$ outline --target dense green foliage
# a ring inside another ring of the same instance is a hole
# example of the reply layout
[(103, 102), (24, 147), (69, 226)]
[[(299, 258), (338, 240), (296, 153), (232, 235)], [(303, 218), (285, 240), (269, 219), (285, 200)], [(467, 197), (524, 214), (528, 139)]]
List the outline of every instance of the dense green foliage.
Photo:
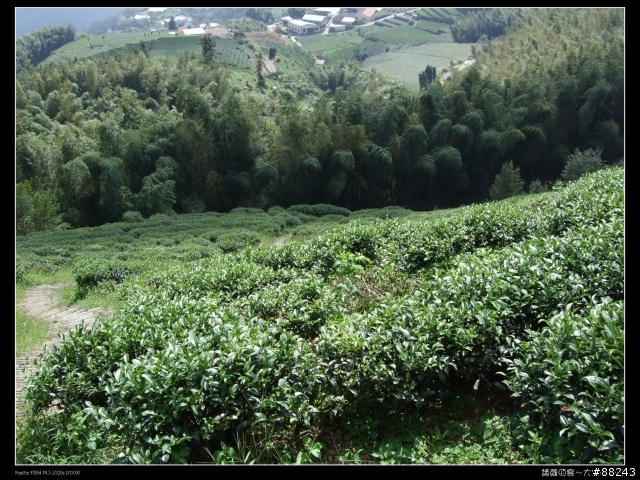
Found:
[(274, 23), (274, 18), (273, 14), (269, 9), (259, 8), (247, 8), (244, 13), (245, 17), (248, 17), (257, 20), (266, 24), (270, 24)]
[(64, 26), (61, 25), (41, 28), (34, 31), (32, 33), (23, 35), (16, 40), (16, 72), (18, 72), (27, 66), (28, 64), (37, 65), (50, 55), (53, 51), (74, 40), (76, 32), (75, 28), (71, 24)]
[[(88, 250), (75, 270), (84, 283), (101, 274), (106, 282), (134, 273), (119, 286), (124, 304), (122, 312), (67, 336), (60, 348), (55, 348), (30, 380), (27, 396), (33, 417), (52, 432), (47, 443), (36, 422), (28, 423), (22, 441), (33, 448), (22, 460), (52, 464), (63, 455), (69, 461), (88, 458), (88, 450), (103, 452), (111, 462), (172, 463), (220, 460), (235, 436), (275, 430), (281, 438), (296, 438), (300, 432), (338, 422), (373, 421), (377, 412), (428, 414), (442, 400), (453, 398), (459, 385), (470, 383), (480, 396), (500, 387), (518, 398), (519, 408), (513, 407), (511, 441), (531, 463), (624, 462), (624, 186), (624, 171), (615, 167), (592, 173), (549, 193), (463, 208), (432, 219), (354, 221), (302, 244), (280, 248), (256, 248), (153, 268), (152, 262), (128, 262), (92, 262)], [(237, 218), (276, 220), (285, 211), (275, 207), (267, 213), (249, 209), (234, 212)], [(171, 243), (172, 217), (145, 219), (167, 234), (150, 237)], [(308, 440), (301, 451), (320, 459), (319, 446)], [(66, 236), (96, 234), (96, 228), (57, 233)], [(120, 223), (124, 238), (137, 224)], [(53, 246), (42, 253), (61, 253)], [(481, 433), (491, 428), (485, 418)], [(30, 236), (18, 244), (20, 253)], [(379, 448), (375, 458), (386, 458)], [(402, 456), (403, 461), (425, 461)]]
[[(279, 44), (276, 73), (258, 73), (252, 55), (267, 57), (267, 48), (240, 40), (217, 39), (213, 55), (202, 56), (198, 38), (161, 38), (143, 48), (114, 50), (111, 54), (80, 59), (62, 58), (20, 71), (16, 84), (16, 179), (24, 205), (36, 205), (35, 195), (46, 195), (62, 214), (61, 221), (75, 227), (121, 221), (125, 212), (137, 212), (142, 216), (200, 211), (228, 211), (238, 206), (258, 208), (324, 203), (353, 210), (395, 205), (417, 209), (453, 206), (489, 198), (492, 183), (505, 161), (513, 160), (525, 184), (554, 182), (562, 176), (571, 151), (598, 149), (605, 165), (616, 163), (624, 156), (624, 45), (618, 9), (544, 9), (532, 11), (498, 43), (486, 43), (486, 51), (476, 51), (477, 66), (456, 73), (450, 83), (434, 82), (418, 96), (375, 72), (362, 73), (353, 65), (335, 63), (324, 68), (313, 67), (313, 60), (298, 47)], [(334, 36), (325, 35), (327, 43), (354, 39), (353, 48), (372, 42), (354, 31)], [(16, 219), (20, 233), (61, 224), (57, 221), (33, 224)], [(172, 59), (155, 57), (156, 49), (173, 41)], [(405, 25), (376, 35), (398, 35), (418, 29)], [(191, 54), (175, 50), (191, 41)]]
[(455, 21), (450, 27), (451, 32), (455, 41), (462, 43), (475, 43), (482, 37), (492, 39), (504, 34), (511, 27), (516, 25), (519, 20), (525, 13), (520, 8), (498, 8), (490, 9), (479, 9)]

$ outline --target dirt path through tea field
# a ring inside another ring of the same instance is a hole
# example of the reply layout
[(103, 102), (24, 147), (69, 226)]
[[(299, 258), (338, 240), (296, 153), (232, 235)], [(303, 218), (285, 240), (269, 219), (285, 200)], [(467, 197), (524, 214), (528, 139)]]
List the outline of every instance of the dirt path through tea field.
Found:
[(74, 330), (77, 325), (83, 324), (90, 324), (103, 309), (97, 308), (86, 310), (71, 306), (62, 304), (58, 292), (65, 284), (58, 284), (54, 285), (42, 285), (30, 288), (26, 291), (24, 299), (20, 306), (28, 315), (41, 318), (50, 323), (49, 332), (45, 343), (16, 358), (15, 373), (15, 407), (16, 419), (22, 415), (23, 397), (23, 390), (25, 386), (25, 379), (34, 368), (34, 361), (42, 356), (45, 348), (50, 348), (61, 341), (59, 334)]
[(282, 247), (287, 243), (288, 243), (292, 236), (291, 234), (286, 234), (276, 239), (273, 245), (277, 248), (281, 248)]

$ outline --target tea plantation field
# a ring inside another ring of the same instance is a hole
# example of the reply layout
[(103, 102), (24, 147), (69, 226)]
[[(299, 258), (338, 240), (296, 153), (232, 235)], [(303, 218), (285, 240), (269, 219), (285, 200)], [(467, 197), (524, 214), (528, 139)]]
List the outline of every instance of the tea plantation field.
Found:
[[(624, 463), (624, 171), (613, 166), (544, 193), (439, 212), (416, 213), (397, 208), (354, 212), (325, 205), (302, 205), (268, 210), (238, 209), (229, 214), (192, 214), (16, 238), (16, 283), (25, 287), (55, 276), (73, 279), (71, 302), (110, 302), (118, 313), (71, 334), (39, 366), (27, 387), (28, 414), (17, 430), (17, 463), (447, 463)], [(284, 232), (299, 240), (277, 249), (268, 245)]]
[[(409, 89), (417, 92), (419, 88), (418, 76), (428, 65), (435, 66), (438, 74), (445, 68), (449, 67), (451, 62), (455, 62), (468, 58), (471, 54), (471, 44), (461, 44), (452, 42), (451, 33), (434, 37), (428, 42), (418, 46), (385, 52), (368, 58), (362, 63), (361, 70), (368, 71), (374, 69), (388, 77), (397, 79), (403, 82)], [(446, 36), (451, 40), (447, 43)]]
[[(119, 32), (106, 34), (102, 36), (91, 36), (78, 39), (58, 49), (52, 54), (51, 59), (64, 56), (82, 58), (100, 54), (113, 53), (123, 49), (133, 49), (138, 52), (141, 47), (140, 41), (144, 41), (151, 58), (169, 58), (176, 59), (181, 50), (188, 53), (198, 53), (202, 51), (201, 36), (170, 35), (165, 32), (160, 32), (150, 35), (146, 35), (142, 32)], [(220, 37), (214, 37), (215, 44), (214, 55), (215, 59), (228, 65), (244, 69), (253, 69), (255, 65), (244, 43)]]

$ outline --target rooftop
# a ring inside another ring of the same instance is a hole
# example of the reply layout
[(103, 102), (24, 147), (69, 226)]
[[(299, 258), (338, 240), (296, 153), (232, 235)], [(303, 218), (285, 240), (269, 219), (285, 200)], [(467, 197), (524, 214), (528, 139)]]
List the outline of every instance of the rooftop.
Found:
[(364, 15), (368, 17), (372, 17), (374, 16), (376, 12), (376, 8), (362, 8), (358, 10), (357, 13), (358, 14)]
[(340, 8), (338, 7), (318, 7), (320, 8), (315, 8), (314, 11), (318, 12), (322, 12), (329, 13), (333, 15), (335, 15), (340, 12)]
[(227, 35), (229, 31), (229, 29), (223, 28), (209, 28), (205, 29), (205, 34), (210, 34), (216, 36), (221, 36), (223, 37)]
[(302, 20), (304, 21), (308, 20), (312, 22), (322, 22), (326, 17), (327, 16), (319, 15), (305, 14)]
[(203, 35), (206, 33), (205, 32), (204, 28), (189, 28), (191, 29), (184, 28), (186, 29), (182, 30), (185, 35)]
[(299, 27), (308, 26), (316, 26), (315, 24), (307, 22), (300, 20), (289, 20), (288, 23)]

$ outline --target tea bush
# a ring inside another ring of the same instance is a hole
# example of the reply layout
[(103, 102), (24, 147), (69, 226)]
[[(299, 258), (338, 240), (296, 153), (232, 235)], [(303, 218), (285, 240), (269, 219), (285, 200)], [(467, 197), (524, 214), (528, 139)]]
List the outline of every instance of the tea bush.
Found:
[(133, 211), (128, 211), (124, 213), (122, 218), (123, 222), (132, 223), (139, 223), (144, 222), (144, 219), (140, 213), (141, 212)]
[(624, 430), (624, 306), (622, 301), (612, 301), (607, 298), (594, 302), (589, 308), (577, 310), (570, 304), (561, 312), (547, 320), (541, 330), (530, 333), (530, 339), (511, 348), (518, 355), (505, 360), (507, 367), (505, 383), (523, 404), (523, 410), (515, 419), (515, 429), (522, 448), (537, 463), (583, 463), (596, 461), (618, 463), (623, 462)]
[[(110, 242), (97, 243), (91, 236), (73, 271), (79, 286), (89, 289), (103, 281), (122, 281), (123, 311), (88, 330), (79, 329), (53, 350), (30, 379), (26, 394), (33, 417), (58, 406), (57, 442), (75, 445), (80, 440), (62, 426), (83, 421), (86, 442), (99, 435), (112, 436), (122, 454), (119, 461), (136, 463), (199, 462), (234, 434), (273, 429), (282, 438), (296, 439), (302, 429), (313, 428), (333, 419), (373, 415), (380, 405), (398, 414), (428, 408), (439, 399), (447, 399), (460, 381), (471, 382), (479, 392), (504, 387), (525, 406), (514, 418), (514, 438), (530, 462), (619, 461), (623, 451), (624, 178), (622, 169), (607, 169), (545, 194), (500, 203), (473, 206), (424, 218), (354, 221), (303, 243), (278, 248), (243, 248), (260, 242), (259, 232), (271, 232), (281, 211), (231, 214), (227, 217), (193, 215), (186, 231), (178, 232), (179, 219), (149, 219), (140, 227), (158, 238), (163, 231), (166, 245), (154, 245), (141, 236), (135, 249), (122, 249), (129, 261), (113, 260)], [(179, 255), (180, 263), (154, 268), (150, 259), (164, 258)], [(215, 254), (220, 245), (230, 245), (226, 255)], [(152, 221), (158, 230), (145, 230)], [(201, 251), (214, 253), (197, 259)]]
[(233, 252), (239, 250), (248, 246), (260, 244), (260, 236), (255, 232), (247, 231), (243, 232), (224, 234), (220, 235), (216, 241), (216, 246), (221, 249), (223, 253)]
[(92, 259), (86, 259), (77, 262), (73, 268), (72, 273), (77, 285), (77, 295), (80, 299), (85, 297), (88, 291), (98, 286), (102, 283), (112, 281), (116, 283), (121, 283), (128, 277), (141, 270), (141, 266), (116, 260), (108, 262), (103, 262)]
[(304, 204), (296, 205), (288, 207), (287, 211), (295, 211), (314, 216), (319, 217), (327, 215), (334, 214), (344, 216), (351, 216), (351, 211), (345, 208), (327, 204), (316, 204), (312, 205)]

